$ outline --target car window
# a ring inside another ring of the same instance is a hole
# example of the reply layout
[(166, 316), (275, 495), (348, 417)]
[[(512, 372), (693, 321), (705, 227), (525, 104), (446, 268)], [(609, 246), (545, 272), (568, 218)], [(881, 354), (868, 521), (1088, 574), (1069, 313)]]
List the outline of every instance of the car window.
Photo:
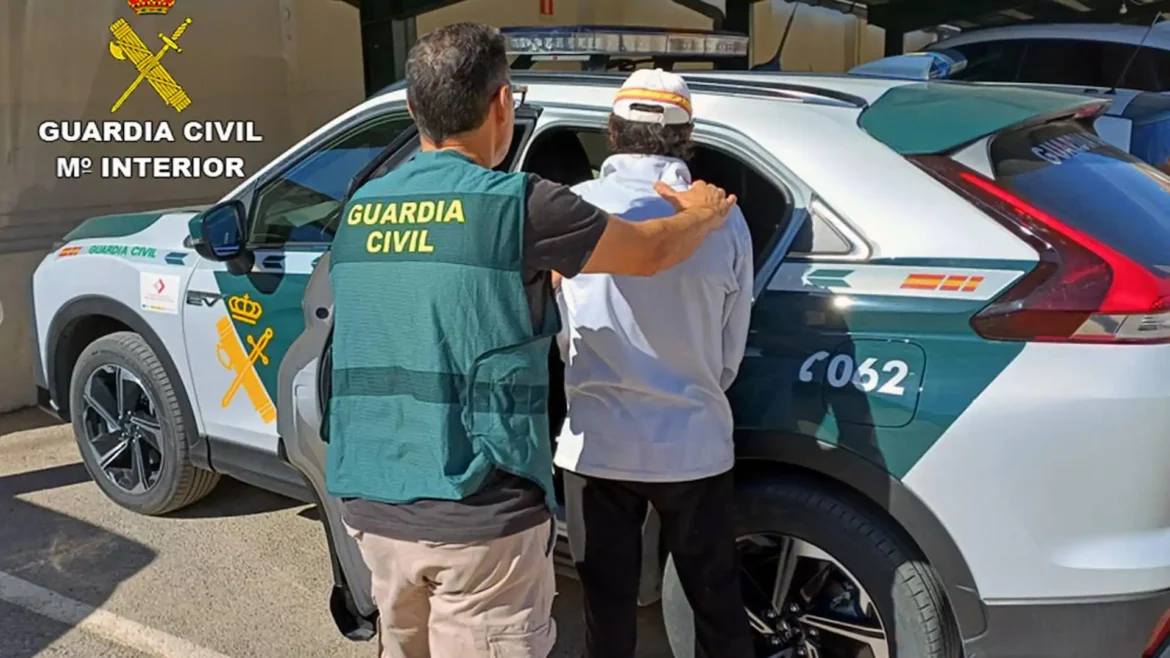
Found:
[(1103, 141), (1074, 122), (1058, 122), (1003, 134), (992, 141), (990, 153), (997, 183), (1058, 220), (1096, 239), (1156, 272), (1170, 275), (1170, 178), (1127, 153)]
[[(1134, 52), (1135, 46), (1123, 46), (1126, 60), (1132, 58), (1132, 62), (1118, 86), (1122, 88), (1156, 92), (1164, 89), (1157, 70), (1156, 51), (1147, 48)], [(1124, 60), (1120, 68), (1125, 69)]]
[(949, 46), (942, 40), (934, 49), (956, 51), (967, 60), (967, 66), (951, 76), (955, 80), (998, 82), (1021, 82), (1110, 88), (1114, 86), (1145, 91), (1170, 91), (1170, 52), (1148, 48), (1139, 51), (1119, 85), (1119, 77), (1134, 53), (1134, 46), (1127, 44), (1075, 39), (1016, 39)]
[[(728, 150), (696, 142), (693, 156), (686, 162), (692, 178), (715, 184), (736, 195), (750, 231), (756, 269), (760, 268), (792, 216), (790, 196), (769, 177), (762, 174), (748, 160)], [(603, 131), (595, 128), (551, 128), (534, 138), (522, 169), (563, 184), (572, 185), (595, 177), (601, 164), (610, 153)], [(832, 239), (826, 236), (821, 242)]]
[(348, 185), (352, 177), (382, 151), (404, 130), (410, 127), (412, 122), (408, 114), (401, 112), (377, 117), (346, 130), (262, 186), (255, 201), (250, 243), (263, 245), (328, 243), (332, 241)]
[(940, 43), (940, 49), (954, 50), (962, 55), (968, 62), (967, 66), (951, 77), (958, 80), (990, 82), (1015, 82), (1023, 58), (1024, 42), (1016, 40), (1004, 41), (968, 44), (954, 47), (947, 47), (945, 41)]
[(840, 256), (850, 254), (853, 250), (853, 246), (848, 239), (839, 232), (827, 218), (822, 215), (818, 207), (810, 208), (809, 219), (799, 229), (789, 252), (793, 256)]
[[(1125, 44), (1073, 39), (1033, 39), (1024, 41), (1026, 48), (1017, 81), (1030, 83), (1059, 84), (1110, 88), (1118, 83), (1122, 72), (1133, 53), (1133, 47)], [(1133, 77), (1138, 77), (1135, 71)]]
[(1154, 76), (1157, 81), (1157, 89), (1153, 90), (1161, 92), (1170, 91), (1170, 51), (1150, 49), (1149, 51), (1149, 57), (1152, 61), (1152, 67), (1154, 71)]

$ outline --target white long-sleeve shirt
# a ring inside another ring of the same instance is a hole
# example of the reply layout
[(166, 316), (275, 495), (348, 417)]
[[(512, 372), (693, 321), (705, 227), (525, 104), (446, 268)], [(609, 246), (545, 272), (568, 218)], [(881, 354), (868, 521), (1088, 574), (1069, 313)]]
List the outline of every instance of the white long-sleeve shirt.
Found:
[[(566, 366), (567, 419), (557, 441), (555, 464), (572, 472), (610, 479), (656, 482), (687, 481), (720, 474), (733, 467), (732, 414), (725, 392), (735, 378), (744, 353), (751, 308), (753, 273), (751, 236), (741, 211), (736, 206), (723, 226), (709, 234), (697, 251), (683, 263), (649, 278), (585, 273), (562, 281), (557, 297), (564, 326), (558, 339)], [(606, 159), (599, 178), (572, 188), (588, 202), (632, 222), (671, 216), (676, 210), (653, 190), (653, 183), (660, 180), (681, 191), (692, 182), (685, 163), (676, 158), (622, 154)]]

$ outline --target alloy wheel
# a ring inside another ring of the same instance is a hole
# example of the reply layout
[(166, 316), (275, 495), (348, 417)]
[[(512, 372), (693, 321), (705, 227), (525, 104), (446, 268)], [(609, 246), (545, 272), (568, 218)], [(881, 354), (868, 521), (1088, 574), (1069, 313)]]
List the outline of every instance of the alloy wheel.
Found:
[(155, 402), (138, 377), (123, 367), (111, 364), (98, 367), (86, 381), (83, 394), (84, 407), (83, 418), (85, 444), (98, 468), (116, 487), (129, 494), (142, 494), (152, 489), (158, 481), (163, 465), (161, 426)]
[(805, 541), (778, 534), (759, 533), (742, 537), (737, 541), (742, 567), (745, 604), (756, 641), (756, 656), (770, 658), (889, 658), (890, 654), (886, 630), (871, 596), (841, 563), (823, 550)]

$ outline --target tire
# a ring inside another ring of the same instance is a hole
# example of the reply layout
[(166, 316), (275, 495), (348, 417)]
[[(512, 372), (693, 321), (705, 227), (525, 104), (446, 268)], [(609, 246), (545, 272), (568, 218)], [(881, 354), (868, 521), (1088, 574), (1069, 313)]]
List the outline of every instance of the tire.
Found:
[[(220, 474), (195, 467), (189, 457), (189, 441), (195, 430), (194, 419), (185, 416), (170, 376), (151, 348), (140, 335), (130, 332), (117, 332), (98, 339), (83, 350), (73, 370), (70, 388), (70, 413), (75, 435), (84, 464), (91, 477), (106, 496), (120, 506), (143, 515), (158, 516), (186, 507), (208, 495), (218, 483)], [(143, 492), (132, 492), (119, 487), (103, 469), (88, 437), (87, 416), (94, 417), (85, 400), (85, 389), (90, 377), (100, 370), (104, 373), (111, 367), (123, 369), (138, 379), (153, 405), (158, 427), (158, 452), (160, 456), (156, 482)]]
[[(852, 501), (850, 497), (810, 479), (786, 476), (784, 481), (754, 481), (741, 486), (737, 492), (736, 537), (762, 533), (782, 534), (812, 544), (836, 559), (871, 596), (887, 637), (894, 639), (887, 645), (890, 658), (959, 658), (960, 645), (940, 578), (917, 549), (904, 540), (889, 520)], [(668, 639), (675, 658), (695, 657), (693, 617), (671, 559), (667, 561), (663, 585), (663, 613)], [(824, 650), (820, 658), (839, 658)]]

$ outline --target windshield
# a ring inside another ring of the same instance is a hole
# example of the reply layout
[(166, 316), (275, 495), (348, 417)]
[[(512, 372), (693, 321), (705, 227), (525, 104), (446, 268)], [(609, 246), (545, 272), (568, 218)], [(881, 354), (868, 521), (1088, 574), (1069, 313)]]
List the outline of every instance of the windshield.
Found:
[(995, 138), (991, 144), (991, 158), (998, 184), (1066, 224), (1091, 236), (1151, 270), (1170, 275), (1170, 177), (1127, 153), (1107, 143), (1075, 122), (1062, 121), (1008, 133)]

